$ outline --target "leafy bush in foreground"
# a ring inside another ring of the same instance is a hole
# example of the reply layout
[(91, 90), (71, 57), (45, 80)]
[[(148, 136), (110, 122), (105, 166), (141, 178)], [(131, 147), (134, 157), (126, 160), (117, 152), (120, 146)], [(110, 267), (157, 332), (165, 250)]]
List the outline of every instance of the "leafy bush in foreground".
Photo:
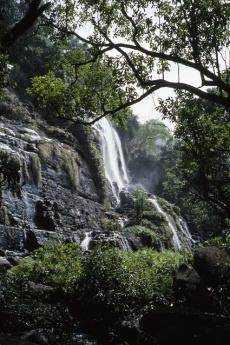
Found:
[(117, 248), (100, 247), (88, 254), (82, 254), (78, 245), (74, 244), (68, 244), (64, 245), (55, 245), (48, 248), (43, 248), (36, 251), (33, 258), (22, 260), (17, 267), (13, 268), (8, 274), (13, 278), (17, 277), (23, 280), (30, 280), (40, 283), (62, 288), (66, 291), (74, 294), (76, 298), (87, 304), (94, 303), (101, 303), (127, 310), (134, 305), (138, 306), (146, 303), (154, 294), (161, 294), (170, 295), (174, 270), (186, 259), (180, 253), (170, 252), (159, 253), (149, 249), (141, 250), (137, 252), (125, 252)]
[(27, 258), (20, 261), (19, 265), (13, 268), (9, 274), (23, 279), (58, 287), (68, 290), (76, 289), (78, 283), (82, 274), (83, 269), (82, 262), (82, 254), (79, 246), (73, 243), (64, 245), (58, 244), (36, 250), (33, 258)]

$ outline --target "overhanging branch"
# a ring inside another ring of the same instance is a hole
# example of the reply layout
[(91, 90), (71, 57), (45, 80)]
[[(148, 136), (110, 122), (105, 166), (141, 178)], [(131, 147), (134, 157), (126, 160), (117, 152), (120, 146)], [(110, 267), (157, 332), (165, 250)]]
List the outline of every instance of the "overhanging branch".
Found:
[(47, 3), (42, 5), (42, 0), (32, 0), (29, 5), (29, 6), (28, 10), (23, 18), (16, 24), (2, 37), (1, 42), (1, 48), (5, 50), (6, 50), (15, 43), (15, 41), (31, 28), (36, 21), (43, 13), (45, 11), (50, 7), (51, 3)]

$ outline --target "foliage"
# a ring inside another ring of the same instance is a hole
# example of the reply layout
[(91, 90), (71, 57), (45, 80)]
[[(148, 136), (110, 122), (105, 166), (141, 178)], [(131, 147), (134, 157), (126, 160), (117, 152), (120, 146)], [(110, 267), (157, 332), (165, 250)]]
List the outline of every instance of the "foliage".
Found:
[(184, 209), (187, 207), (189, 213), (193, 212), (193, 216), (201, 220), (208, 220), (209, 216), (216, 217), (217, 223), (219, 223), (218, 219), (222, 213), (225, 218), (229, 216), (229, 207), (230, 203), (229, 196), (229, 170), (229, 153), (230, 155), (229, 147), (230, 129), (228, 115), (223, 109), (205, 101), (191, 97), (185, 94), (180, 94), (176, 102), (170, 103), (173, 107), (167, 107), (171, 114), (171, 119), (175, 121), (175, 135), (177, 139), (176, 145), (167, 151), (162, 159), (166, 162), (167, 170), (167, 178), (164, 184), (164, 195), (168, 194), (170, 200), (177, 204)]
[(100, 226), (103, 230), (108, 231), (114, 232), (119, 231), (121, 230), (121, 226), (118, 221), (118, 220), (115, 219), (101, 218), (99, 224)]
[(164, 222), (166, 221), (163, 215), (156, 211), (151, 210), (149, 211), (144, 211), (142, 216), (142, 220), (143, 219), (147, 220), (155, 224), (156, 225), (161, 225), (163, 221)]
[(0, 198), (2, 198), (2, 193), (4, 189), (8, 189), (9, 190), (14, 194), (20, 197), (21, 193), (20, 174), (20, 160), (18, 156), (10, 152), (5, 151), (1, 149), (0, 152), (0, 188), (1, 196)]
[(158, 253), (151, 250), (143, 250), (136, 252), (125, 252), (117, 248), (110, 248), (105, 246), (99, 247), (94, 251), (85, 255), (81, 253), (79, 247), (75, 244), (69, 244), (65, 245), (55, 245), (37, 250), (34, 257), (25, 259), (20, 261), (19, 265), (10, 270), (8, 274), (11, 279), (18, 279), (23, 282), (29, 281), (33, 281), (61, 288), (75, 296), (85, 305), (91, 304), (100, 303), (110, 306), (111, 312), (117, 308), (123, 311), (130, 311), (134, 307), (138, 308), (147, 302), (154, 294), (161, 294), (170, 295), (174, 271), (185, 259), (181, 254), (170, 252)]
[(204, 246), (208, 246), (223, 247), (230, 248), (230, 237), (228, 236), (225, 237), (221, 236), (215, 236), (217, 237), (213, 237), (207, 240), (203, 243)]
[(179, 217), (181, 216), (180, 212), (180, 208), (174, 204), (170, 203), (166, 200), (162, 198), (158, 197), (157, 199), (163, 210), (167, 213), (173, 216), (175, 217), (173, 218)]
[(53, 67), (47, 75), (39, 76), (33, 78), (31, 87), (28, 91), (30, 95), (34, 95), (41, 106), (52, 105), (56, 110), (59, 116), (75, 120), (79, 119), (87, 121), (89, 118), (93, 119), (96, 113), (98, 117), (106, 112), (111, 108), (118, 107), (120, 100), (126, 95), (118, 85), (113, 75), (113, 71), (111, 67), (107, 67), (100, 62), (83, 64), (85, 60), (90, 60), (90, 55), (80, 48), (76, 49), (61, 53)]
[(137, 221), (141, 220), (143, 213), (148, 206), (148, 202), (147, 198), (146, 193), (142, 188), (137, 188), (133, 191), (134, 203), (134, 207), (135, 217)]
[[(124, 109), (141, 100), (160, 88), (168, 87), (178, 90), (185, 90), (200, 97), (222, 105), (228, 109), (230, 105), (229, 97), (230, 92), (229, 81), (226, 77), (229, 66), (224, 54), (229, 42), (229, 18), (230, 6), (227, 0), (178, 1), (158, 0), (132, 0), (128, 1), (118, 0), (93, 2), (88, 0), (52, 1), (44, 5), (41, 1), (33, 1), (28, 3), (12, 1), (6, 12), (8, 20), (4, 20), (5, 30), (9, 32), (0, 41), (5, 46), (10, 47), (22, 36), (22, 49), (26, 45), (27, 49), (24, 62), (28, 61), (28, 57), (31, 53), (30, 40), (34, 49), (31, 57), (37, 61), (36, 69), (41, 76), (41, 70), (39, 65), (43, 65), (42, 59), (36, 59), (36, 55), (40, 56), (39, 46), (35, 41), (40, 37), (41, 50), (45, 49), (49, 56), (46, 62), (54, 63), (53, 72), (58, 79), (55, 71), (60, 70), (65, 84), (69, 84), (62, 95), (63, 105), (59, 102), (55, 106), (62, 113), (65, 106), (70, 115), (72, 110), (77, 111), (77, 104), (86, 105), (85, 109), (94, 112), (96, 108), (98, 113), (117, 115), (120, 111), (126, 116)], [(179, 73), (181, 65), (199, 72), (202, 86), (216, 86), (219, 92), (215, 94), (203, 88), (195, 87), (189, 83), (181, 82)], [(27, 8), (31, 9), (26, 27), (19, 26), (20, 30), (13, 30), (14, 24), (24, 17)], [(49, 75), (40, 79), (35, 79), (33, 92), (37, 95), (42, 83), (52, 82)], [(178, 64), (178, 80), (173, 82), (167, 80), (166, 73)], [(73, 37), (80, 41), (86, 53), (79, 55), (78, 48), (71, 49), (69, 44)], [(89, 25), (92, 29), (86, 38), (81, 36), (81, 29)], [(53, 58), (52, 47), (62, 50), (57, 62)], [(39, 19), (40, 25), (31, 30), (31, 25)], [(138, 91), (140, 87), (144, 92), (140, 95)], [(30, 35), (25, 34), (30, 29)], [(24, 64), (21, 56), (20, 63)], [(85, 102), (86, 95), (89, 103)], [(45, 38), (50, 44), (45, 43)]]
[(5, 54), (1, 54), (0, 52), (0, 100), (6, 95), (7, 77), (7, 59)]
[(28, 258), (24, 260), (20, 261), (19, 265), (15, 267), (10, 271), (10, 275), (16, 276), (26, 280), (31, 280), (38, 283), (42, 283), (53, 286), (61, 287), (65, 290), (71, 290), (77, 286), (83, 270), (81, 252), (78, 245), (72, 244), (61, 245), (59, 244), (39, 249), (36, 251), (33, 258)]
[(161, 122), (153, 119), (139, 125), (133, 137), (128, 143), (128, 151), (129, 159), (134, 159), (138, 157), (149, 156), (159, 156), (162, 148), (167, 142), (171, 137), (171, 135), (167, 127)]
[[(73, 1), (52, 3), (50, 16), (55, 25), (57, 36), (60, 32), (68, 34), (75, 32), (76, 36), (89, 46), (95, 59), (102, 56), (107, 65), (116, 65), (116, 79), (126, 92), (125, 106), (134, 101), (134, 103), (147, 96), (158, 89), (164, 87), (188, 91), (202, 98), (216, 102), (226, 107), (230, 107), (229, 98), (229, 84), (221, 73), (221, 61), (226, 65), (225, 69), (229, 68), (228, 62), (223, 53), (227, 48), (229, 40), (229, 30), (230, 6), (228, 0), (205, 0), (197, 1), (185, 0), (181, 1), (155, 0), (135, 0), (126, 1), (122, 0), (98, 1), (82, 0), (77, 2)], [(219, 94), (214, 95), (207, 90), (196, 87), (189, 83), (183, 83), (178, 75), (178, 80), (174, 82), (167, 80), (165, 73), (178, 63), (178, 71), (181, 65), (199, 72), (202, 86), (216, 86), (219, 90)], [(94, 30), (86, 38), (82, 38), (79, 29), (89, 23)], [(137, 87), (144, 89), (143, 95), (137, 96)], [(77, 22), (72, 19), (78, 18)], [(113, 51), (112, 55), (107, 53)]]
[(153, 248), (157, 248), (159, 245), (159, 236), (152, 230), (144, 226), (138, 225), (130, 226), (126, 228), (125, 227), (125, 232), (127, 232), (133, 234), (137, 236), (141, 242), (141, 244), (145, 247)]
[(28, 280), (22, 280), (20, 276), (14, 275), (1, 275), (0, 280), (0, 295), (1, 311), (8, 311), (6, 312), (17, 316), (20, 321), (19, 330), (17, 324), (12, 324), (10, 331), (13, 332), (20, 331), (21, 333), (22, 328), (41, 330), (50, 334), (55, 328), (55, 333), (61, 336), (64, 329), (72, 329), (72, 319), (66, 307), (60, 303), (51, 304), (41, 300), (41, 296), (37, 296), (31, 295), (30, 286)]

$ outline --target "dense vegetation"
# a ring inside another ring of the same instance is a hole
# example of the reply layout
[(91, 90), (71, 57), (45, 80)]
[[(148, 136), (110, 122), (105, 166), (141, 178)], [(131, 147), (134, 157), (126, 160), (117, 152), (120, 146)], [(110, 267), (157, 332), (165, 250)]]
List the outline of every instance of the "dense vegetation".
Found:
[[(66, 245), (55, 245), (37, 250), (32, 257), (20, 261), (19, 265), (10, 270), (6, 276), (6, 283), (9, 284), (15, 281), (23, 287), (31, 281), (60, 289), (66, 294), (71, 294), (73, 299), (84, 305), (102, 304), (108, 306), (113, 313), (118, 307), (119, 312), (132, 313), (134, 309), (138, 312), (143, 306), (151, 300), (154, 295), (163, 295), (168, 296), (169, 300), (172, 293), (173, 273), (180, 264), (189, 260), (184, 255), (177, 253), (169, 252), (159, 253), (147, 249), (136, 252), (125, 252), (117, 248), (104, 247), (100, 247), (93, 251), (84, 255), (77, 244), (68, 244)], [(10, 302), (7, 298), (8, 294), (3, 285), (2, 298), (6, 298), (3, 303), (7, 307)]]

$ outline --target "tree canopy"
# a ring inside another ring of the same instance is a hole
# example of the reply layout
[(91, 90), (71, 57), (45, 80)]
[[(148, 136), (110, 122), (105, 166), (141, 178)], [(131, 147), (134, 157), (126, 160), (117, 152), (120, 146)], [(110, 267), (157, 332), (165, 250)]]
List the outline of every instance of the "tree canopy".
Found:
[[(229, 61), (230, 5), (228, 0), (126, 0), (95, 1), (87, 0), (43, 1), (39, 0), (25, 1), (20, 0), (20, 5), (24, 4), (23, 10), (12, 25), (4, 26), (5, 21), (0, 20), (4, 28), (0, 41), (2, 51), (6, 50), (22, 35), (36, 23), (50, 39), (62, 46), (73, 36), (81, 42), (86, 52), (85, 59), (71, 61), (75, 70), (80, 69), (82, 65), (100, 64), (104, 66), (109, 66), (113, 75), (113, 83), (122, 95), (116, 102), (105, 102), (99, 99), (101, 112), (99, 116), (118, 113), (122, 110), (140, 101), (157, 90), (163, 88), (171, 88), (177, 90), (184, 90), (204, 99), (217, 103), (227, 109), (230, 107)], [(185, 83), (180, 73), (181, 65), (199, 73), (200, 77), (200, 85), (195, 86), (191, 83)], [(178, 77), (176, 81), (167, 80), (168, 73), (174, 65), (178, 67)], [(207, 87), (216, 86), (217, 92), (213, 94)], [(6, 8), (1, 15), (1, 20), (8, 13)], [(75, 78), (77, 84), (78, 73)], [(92, 112), (93, 122), (95, 117)], [(47, 79), (43, 80), (47, 85)], [(102, 77), (102, 86), (104, 81)]]
[[(107, 1), (102, 0), (98, 1), (80, 0), (82, 1), (66, 1), (64, 6), (61, 1), (52, 5), (49, 23), (57, 30), (67, 34), (73, 34), (89, 46), (93, 59), (103, 56), (103, 60), (116, 67), (117, 79), (128, 94), (126, 101), (122, 104), (126, 106), (137, 102), (158, 89), (165, 87), (188, 91), (202, 98), (210, 100), (229, 108), (230, 104), (230, 93), (229, 76), (223, 73), (229, 71), (229, 64), (228, 57), (230, 5), (228, 1), (222, 0), (147, 0), (123, 1), (125, 0)], [(179, 66), (183, 65), (200, 73), (201, 84), (196, 87), (188, 83), (180, 82), (180, 75), (175, 83), (166, 79), (166, 72), (170, 70), (173, 63)], [(91, 25), (92, 34), (86, 38), (79, 35), (79, 27), (86, 24)], [(214, 94), (203, 88), (206, 86), (214, 86), (218, 88), (218, 93)], [(143, 90), (140, 97), (137, 93), (139, 87)], [(117, 111), (114, 107), (111, 112)]]
[(198, 99), (188, 94), (180, 93), (176, 101), (164, 103), (164, 110), (175, 124), (175, 130), (174, 134), (175, 138), (174, 145), (167, 145), (162, 155), (162, 159), (163, 163), (166, 168), (166, 179), (163, 183), (163, 196), (180, 206), (183, 213), (189, 221), (194, 224), (196, 229), (203, 229), (207, 232), (210, 231), (217, 232), (224, 227), (223, 222), (230, 217), (230, 201), (229, 197), (230, 187), (230, 135), (229, 116), (227, 112), (223, 112), (222, 108), (202, 99)]

